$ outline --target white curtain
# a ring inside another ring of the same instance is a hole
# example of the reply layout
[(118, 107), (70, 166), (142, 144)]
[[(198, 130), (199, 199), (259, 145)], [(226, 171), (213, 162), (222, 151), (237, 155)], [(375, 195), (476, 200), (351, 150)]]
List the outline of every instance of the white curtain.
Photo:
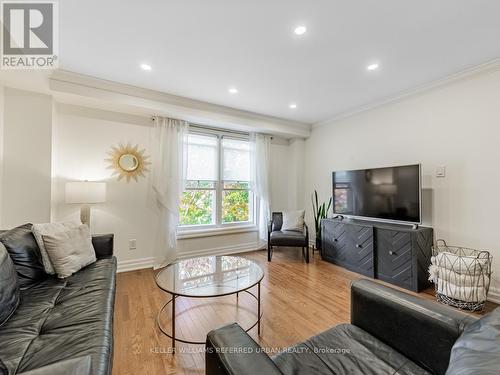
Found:
[(155, 225), (154, 255), (155, 259), (155, 269), (162, 267), (176, 260), (177, 254), (177, 244), (176, 235), (179, 218), (179, 209), (181, 196), (184, 186), (187, 163), (187, 149), (188, 123), (184, 121), (160, 117), (154, 117), (154, 129), (151, 142), (152, 146), (152, 162), (149, 191), (150, 199), (158, 215)]
[(270, 219), (270, 153), (271, 137), (263, 134), (251, 134), (252, 154), (252, 163), (251, 167), (252, 171), (252, 189), (257, 198), (259, 210), (258, 215), (259, 215), (258, 220), (260, 244), (264, 247), (267, 242), (267, 226)]

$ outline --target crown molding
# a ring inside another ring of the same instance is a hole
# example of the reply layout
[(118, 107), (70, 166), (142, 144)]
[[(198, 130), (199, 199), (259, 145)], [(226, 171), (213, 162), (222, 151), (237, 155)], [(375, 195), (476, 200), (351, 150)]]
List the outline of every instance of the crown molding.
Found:
[(71, 72), (58, 70), (53, 72), (49, 80), (50, 89), (57, 101), (67, 104), (90, 106), (115, 111), (122, 111), (127, 110), (131, 114), (152, 116), (157, 115), (173, 117), (196, 123), (247, 131), (264, 131), (270, 134), (288, 137), (309, 137), (311, 129), (311, 124), (303, 123), (255, 113), (165, 93), (83, 75)]
[(477, 75), (500, 70), (500, 57), (486, 63), (465, 69), (461, 71), (440, 79), (435, 80), (411, 89), (400, 92), (395, 95), (357, 107), (351, 110), (341, 113), (330, 118), (316, 123), (312, 125), (312, 129), (334, 124), (345, 119), (368, 111), (394, 103), (435, 90), (462, 80), (469, 79)]

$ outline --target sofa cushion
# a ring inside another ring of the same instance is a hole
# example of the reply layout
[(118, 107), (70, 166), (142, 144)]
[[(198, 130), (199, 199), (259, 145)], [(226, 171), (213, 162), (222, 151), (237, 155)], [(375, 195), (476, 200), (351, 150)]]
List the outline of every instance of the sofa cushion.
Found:
[(500, 359), (500, 307), (495, 310), (467, 326), (452, 348), (449, 366), (446, 373), (448, 375), (473, 375), (478, 374), (491, 375), (499, 373)]
[(0, 240), (6, 248), (15, 266), (19, 279), (19, 284), (22, 289), (29, 287), (35, 283), (48, 277), (44, 269), (42, 261), (41, 253), (31, 230), (33, 224), (25, 224), (0, 234)]
[(9, 373), (25, 372), (70, 359), (90, 355), (91, 359), (92, 374), (107, 374), (111, 372), (112, 329), (115, 286), (116, 258), (106, 258), (98, 261), (84, 268), (72, 276), (65, 279), (49, 277), (28, 289), (21, 291), (21, 299), (18, 308), (8, 321), (0, 329), (0, 357)]
[(271, 245), (276, 246), (307, 246), (306, 241), (306, 237), (302, 232), (292, 231), (275, 231), (270, 233), (270, 237)]
[(46, 366), (25, 372), (19, 373), (19, 375), (92, 375), (91, 370), (91, 357), (88, 355), (83, 357), (73, 358), (59, 362), (51, 364)]
[(363, 375), (398, 374), (402, 375), (419, 374), (425, 375), (429, 373), (393, 349), (354, 325), (342, 324), (313, 337), (274, 357), (273, 360), (285, 375), (298, 374), (358, 374)]
[(18, 305), (20, 297), (20, 295), (18, 279), (15, 267), (7, 251), (2, 243), (0, 243), (0, 327), (5, 323), (14, 312)]

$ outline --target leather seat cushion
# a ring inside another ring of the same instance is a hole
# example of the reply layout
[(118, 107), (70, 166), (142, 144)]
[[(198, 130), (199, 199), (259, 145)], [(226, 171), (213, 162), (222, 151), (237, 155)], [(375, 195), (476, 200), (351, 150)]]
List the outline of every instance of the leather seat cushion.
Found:
[(116, 263), (116, 257), (99, 260), (68, 278), (62, 279), (50, 277), (21, 292), (20, 304), (14, 314), (0, 329), (0, 357), (9, 373), (24, 372), (73, 358), (90, 355), (91, 359), (92, 374), (107, 374), (111, 367), (112, 333)]
[(495, 310), (467, 326), (462, 334), (455, 343), (451, 351), (450, 363), (446, 373), (448, 375), (456, 374), (471, 375), (479, 374), (488, 375), (498, 374), (500, 370), (500, 307)]
[(13, 263), (7, 251), (2, 243), (0, 243), (0, 327), (5, 323), (14, 312), (18, 305), (20, 297), (19, 285), (16, 271)]
[(35, 283), (48, 277), (44, 269), (41, 253), (31, 229), (33, 224), (25, 224), (0, 234), (0, 240), (7, 250), (15, 266), (19, 279), (19, 284), (22, 289), (29, 287)]
[(272, 359), (285, 375), (300, 374), (356, 374), (363, 375), (396, 374), (402, 375), (419, 374), (424, 375), (429, 373), (393, 349), (354, 325), (342, 324), (311, 338), (287, 351), (280, 353)]
[(296, 231), (273, 231), (270, 235), (270, 239), (271, 245), (276, 246), (307, 246), (306, 242), (306, 238), (304, 233)]

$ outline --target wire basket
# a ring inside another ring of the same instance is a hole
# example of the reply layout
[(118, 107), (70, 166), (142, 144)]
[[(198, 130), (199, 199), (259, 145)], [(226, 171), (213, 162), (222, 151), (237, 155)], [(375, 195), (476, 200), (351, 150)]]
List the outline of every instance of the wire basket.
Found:
[(483, 311), (488, 294), (491, 278), (491, 269), (492, 257), (488, 251), (482, 251), (461, 247), (447, 245), (444, 240), (437, 240), (432, 249), (432, 253), (431, 264), (429, 268), (429, 280), (435, 283), (436, 297), (438, 302), (452, 306), (463, 310), (474, 311)]

